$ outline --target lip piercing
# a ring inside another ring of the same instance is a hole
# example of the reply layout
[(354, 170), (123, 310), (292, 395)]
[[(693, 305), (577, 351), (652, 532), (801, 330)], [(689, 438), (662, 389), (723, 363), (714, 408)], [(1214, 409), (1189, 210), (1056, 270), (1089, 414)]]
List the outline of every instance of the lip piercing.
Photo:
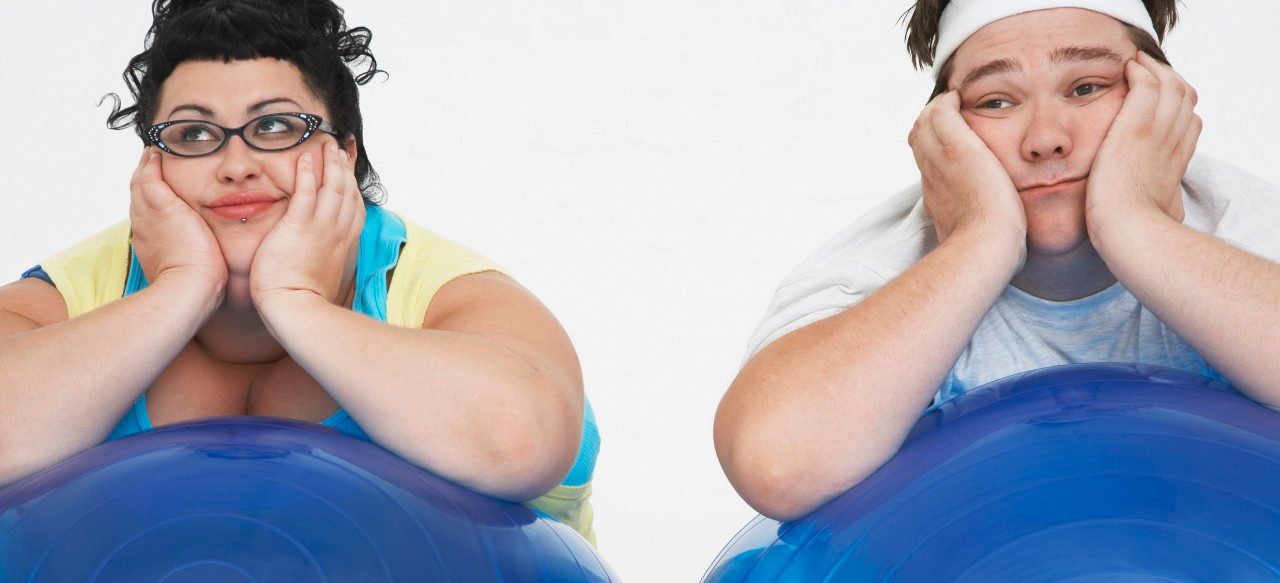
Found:
[(248, 219), (249, 218), (241, 218), (240, 221), (243, 224), (247, 223)]

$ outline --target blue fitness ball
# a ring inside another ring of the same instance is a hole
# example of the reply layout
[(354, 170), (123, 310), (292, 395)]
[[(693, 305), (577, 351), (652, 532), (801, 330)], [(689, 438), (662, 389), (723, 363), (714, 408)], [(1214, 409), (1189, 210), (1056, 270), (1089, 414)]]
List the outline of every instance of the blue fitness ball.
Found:
[(759, 516), (728, 544), (704, 579), (716, 583), (796, 581), (929, 582), (1280, 581), (1280, 415), (1232, 391), (1227, 385), (1193, 374), (1156, 366), (1108, 364), (1053, 367), (1002, 379), (954, 399), (922, 417), (897, 455), (866, 480), (803, 519), (782, 524)]
[(524, 507), (479, 495), (437, 477), (375, 445), (316, 424), (263, 417), (222, 417), (168, 426), (101, 445), (0, 491), (0, 582), (290, 582), (558, 581), (592, 583), (617, 580), (590, 545), (570, 528)]

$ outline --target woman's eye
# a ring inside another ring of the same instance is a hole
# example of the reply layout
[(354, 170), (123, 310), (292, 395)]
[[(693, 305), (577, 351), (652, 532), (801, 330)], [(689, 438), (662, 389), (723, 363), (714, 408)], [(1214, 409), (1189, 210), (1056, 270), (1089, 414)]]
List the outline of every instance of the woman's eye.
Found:
[(255, 132), (259, 134), (285, 132), (290, 131), (291, 126), (287, 121), (281, 118), (267, 118), (258, 123)]
[(206, 126), (193, 125), (184, 128), (180, 135), (180, 139), (185, 142), (206, 141), (215, 139), (212, 132)]
[(991, 99), (980, 104), (978, 108), (985, 109), (990, 109), (995, 110), (1004, 109), (1012, 106), (1012, 103), (1006, 100), (1000, 99)]
[(1085, 96), (1094, 93), (1102, 88), (1099, 84), (1090, 83), (1088, 84), (1083, 84), (1077, 87), (1073, 92), (1075, 96)]

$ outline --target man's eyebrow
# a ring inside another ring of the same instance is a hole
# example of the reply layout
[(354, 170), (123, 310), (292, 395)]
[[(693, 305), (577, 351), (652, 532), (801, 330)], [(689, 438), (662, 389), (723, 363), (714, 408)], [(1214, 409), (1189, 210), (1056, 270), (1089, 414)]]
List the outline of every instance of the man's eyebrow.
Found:
[(959, 89), (962, 90), (974, 83), (986, 77), (998, 74), (1019, 71), (1021, 70), (1021, 65), (1015, 61), (1008, 59), (998, 59), (987, 63), (973, 69), (964, 79), (961, 83)]
[(292, 104), (300, 110), (303, 108), (298, 103), (290, 99), (281, 97), (263, 101), (253, 105), (246, 110), (247, 113), (251, 114), (260, 112), (270, 105), (278, 103), (285, 103)]
[(1050, 53), (1050, 61), (1055, 64), (1060, 64), (1068, 62), (1093, 61), (1107, 61), (1122, 65), (1126, 61), (1121, 55), (1109, 48), (1098, 46), (1070, 46), (1056, 48)]

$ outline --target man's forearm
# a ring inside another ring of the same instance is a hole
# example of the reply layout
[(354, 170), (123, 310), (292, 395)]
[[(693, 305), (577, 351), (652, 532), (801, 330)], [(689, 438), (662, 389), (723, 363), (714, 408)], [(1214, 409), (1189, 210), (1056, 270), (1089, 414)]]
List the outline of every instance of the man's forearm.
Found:
[(896, 279), (844, 312), (795, 331), (775, 341), (750, 360), (729, 389), (718, 411), (715, 430), (718, 455), (732, 483), (751, 505), (770, 517), (788, 519), (801, 516), (865, 478), (894, 454), (990, 308), (1020, 266), (1022, 241), (992, 239), (990, 233), (975, 230), (956, 234)]
[(1280, 290), (1280, 265), (1251, 254), (1220, 239), (1194, 230), (1159, 213), (1133, 213), (1122, 221), (1108, 222), (1108, 228), (1090, 235), (1112, 274), (1144, 305), (1188, 343), (1237, 388), (1257, 401), (1272, 407), (1280, 406)]

